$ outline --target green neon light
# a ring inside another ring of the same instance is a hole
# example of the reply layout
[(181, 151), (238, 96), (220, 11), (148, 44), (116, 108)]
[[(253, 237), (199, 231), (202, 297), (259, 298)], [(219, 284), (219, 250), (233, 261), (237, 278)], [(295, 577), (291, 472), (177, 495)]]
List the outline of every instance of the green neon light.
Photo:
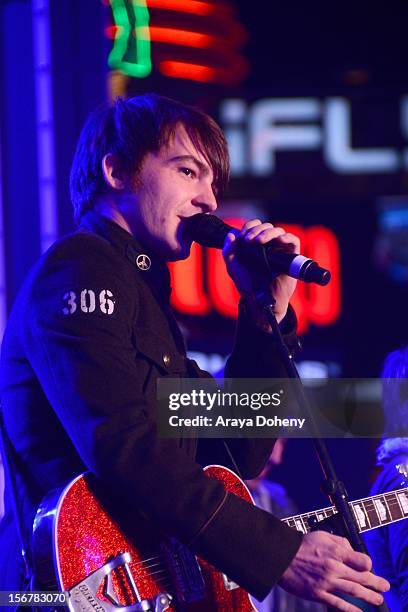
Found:
[[(110, 68), (118, 70), (132, 77), (143, 78), (147, 77), (152, 71), (152, 66), (150, 48), (149, 21), (149, 12), (147, 8), (145, 0), (131, 0), (127, 3), (127, 0), (110, 0), (114, 22), (118, 29), (115, 39), (113, 48), (108, 57), (108, 63)], [(135, 61), (129, 61), (130, 58), (124, 59), (126, 55), (130, 56), (130, 51), (134, 46)], [(126, 4), (128, 4), (132, 14), (132, 24), (129, 17), (129, 13)], [(135, 29), (135, 38), (133, 42), (132, 38), (132, 30)]]

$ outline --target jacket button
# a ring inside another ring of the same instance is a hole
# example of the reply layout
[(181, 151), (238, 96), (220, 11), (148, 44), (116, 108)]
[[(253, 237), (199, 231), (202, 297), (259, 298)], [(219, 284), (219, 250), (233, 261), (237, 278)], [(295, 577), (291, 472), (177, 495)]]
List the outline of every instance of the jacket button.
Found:
[(163, 361), (163, 362), (166, 367), (169, 366), (171, 359), (170, 355), (166, 353), (164, 353), (162, 357)]

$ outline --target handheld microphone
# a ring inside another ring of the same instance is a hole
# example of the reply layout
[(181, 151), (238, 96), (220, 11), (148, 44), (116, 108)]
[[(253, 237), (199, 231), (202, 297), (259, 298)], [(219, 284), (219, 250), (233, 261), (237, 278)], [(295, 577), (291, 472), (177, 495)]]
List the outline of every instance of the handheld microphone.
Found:
[[(329, 270), (322, 268), (312, 259), (296, 254), (287, 253), (276, 250), (276, 243), (272, 240), (264, 245), (258, 245), (246, 244), (238, 247), (238, 256), (245, 259), (249, 264), (262, 265), (270, 275), (285, 274), (308, 283), (315, 283), (324, 287), (330, 282), (331, 276)], [(191, 239), (203, 246), (218, 248), (222, 248), (227, 234), (231, 231), (236, 232), (237, 230), (225, 223), (216, 216), (203, 213), (199, 213), (185, 220), (187, 231)]]

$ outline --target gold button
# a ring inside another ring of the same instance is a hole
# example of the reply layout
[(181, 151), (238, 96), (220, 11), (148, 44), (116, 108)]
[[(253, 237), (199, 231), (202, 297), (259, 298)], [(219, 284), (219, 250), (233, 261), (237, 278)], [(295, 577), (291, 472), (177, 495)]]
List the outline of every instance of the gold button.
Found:
[(171, 359), (169, 354), (165, 353), (163, 355), (163, 362), (165, 366), (169, 366)]

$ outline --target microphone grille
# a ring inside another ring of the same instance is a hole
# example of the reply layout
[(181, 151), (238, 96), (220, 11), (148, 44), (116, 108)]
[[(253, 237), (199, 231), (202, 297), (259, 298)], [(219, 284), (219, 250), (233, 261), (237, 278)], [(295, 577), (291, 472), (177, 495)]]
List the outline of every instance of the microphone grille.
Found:
[(188, 234), (196, 242), (203, 246), (217, 248), (222, 248), (226, 236), (231, 228), (219, 218), (213, 215), (209, 215), (204, 213), (200, 213), (191, 217), (185, 221)]

